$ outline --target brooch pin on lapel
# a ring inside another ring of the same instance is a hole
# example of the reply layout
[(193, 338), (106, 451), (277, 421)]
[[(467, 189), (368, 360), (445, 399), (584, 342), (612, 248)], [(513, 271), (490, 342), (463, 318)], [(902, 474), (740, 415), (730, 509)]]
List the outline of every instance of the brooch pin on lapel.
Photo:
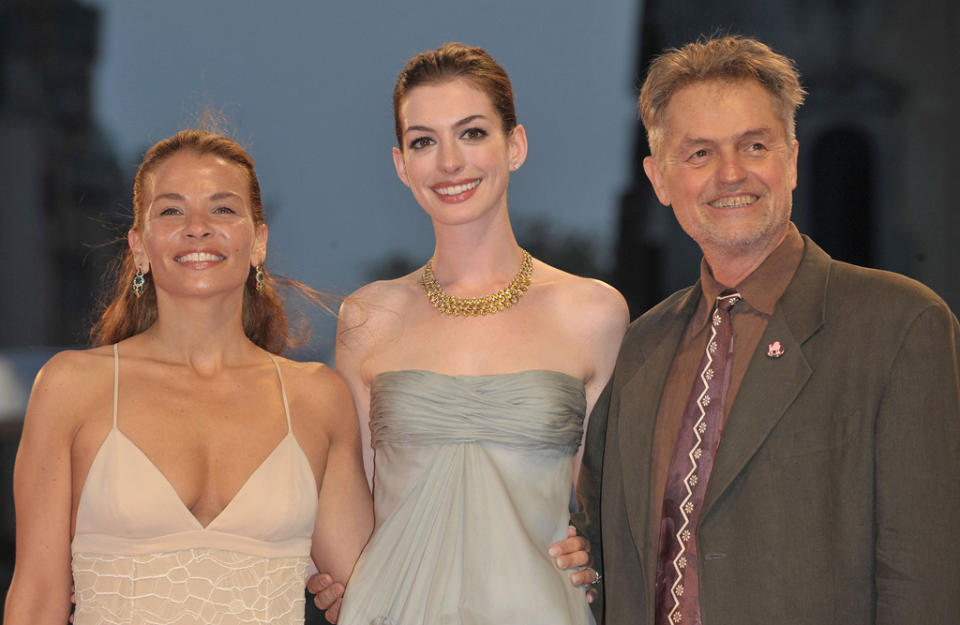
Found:
[(766, 354), (768, 358), (780, 358), (784, 353), (784, 348), (780, 341), (774, 341), (769, 343), (767, 347), (767, 354)]

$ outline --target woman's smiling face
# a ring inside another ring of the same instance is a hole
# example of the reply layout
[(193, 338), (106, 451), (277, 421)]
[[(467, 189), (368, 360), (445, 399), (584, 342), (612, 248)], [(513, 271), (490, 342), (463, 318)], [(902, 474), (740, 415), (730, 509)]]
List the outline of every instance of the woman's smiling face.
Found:
[(436, 221), (447, 224), (465, 223), (505, 206), (510, 171), (519, 167), (526, 155), (526, 137), (522, 126), (517, 126), (509, 133), (504, 133), (502, 121), (488, 95), (463, 78), (413, 87), (405, 96), (400, 106), (402, 129), (402, 148), (394, 148), (393, 155), (398, 177), (410, 188), (421, 207)]
[(268, 230), (264, 224), (255, 224), (252, 212), (249, 175), (241, 166), (213, 154), (200, 154), (184, 149), (161, 162), (149, 175), (145, 189), (142, 231), (130, 230), (129, 241), (139, 268), (149, 269), (157, 291), (181, 295), (211, 294), (230, 289), (242, 290), (251, 267), (263, 263)]

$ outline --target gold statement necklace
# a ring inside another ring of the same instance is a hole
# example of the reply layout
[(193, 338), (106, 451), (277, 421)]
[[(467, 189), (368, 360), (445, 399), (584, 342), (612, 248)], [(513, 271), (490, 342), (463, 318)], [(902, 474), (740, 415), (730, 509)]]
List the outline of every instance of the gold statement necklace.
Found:
[(533, 269), (532, 256), (525, 250), (521, 249), (522, 259), (520, 270), (507, 286), (493, 294), (471, 298), (463, 298), (449, 295), (443, 289), (434, 276), (431, 258), (424, 267), (420, 281), (427, 296), (435, 308), (442, 313), (457, 316), (477, 316), (491, 314), (504, 310), (517, 303), (518, 299), (525, 293), (530, 284)]

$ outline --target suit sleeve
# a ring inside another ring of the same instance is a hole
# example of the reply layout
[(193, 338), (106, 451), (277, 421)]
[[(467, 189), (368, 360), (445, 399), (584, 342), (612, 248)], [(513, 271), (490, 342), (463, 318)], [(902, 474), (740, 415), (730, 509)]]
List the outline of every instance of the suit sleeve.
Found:
[(955, 534), (960, 526), (960, 489), (957, 485), (960, 464), (960, 325), (943, 302), (927, 307), (908, 327), (893, 363), (876, 422), (876, 501), (875, 516), (876, 540), (875, 563), (876, 621), (878, 625), (913, 623), (953, 623), (960, 613), (960, 542)]

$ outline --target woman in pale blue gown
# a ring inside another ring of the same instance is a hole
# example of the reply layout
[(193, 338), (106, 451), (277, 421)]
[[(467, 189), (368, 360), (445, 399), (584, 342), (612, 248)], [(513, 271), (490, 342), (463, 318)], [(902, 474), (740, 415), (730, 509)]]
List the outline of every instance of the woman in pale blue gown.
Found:
[[(583, 625), (592, 622), (583, 587), (571, 583), (571, 575), (557, 566), (547, 549), (567, 536), (571, 487), (587, 415), (612, 372), (614, 360), (629, 317), (623, 297), (605, 283), (574, 276), (534, 259), (516, 241), (506, 207), (509, 176), (522, 165), (528, 152), (524, 126), (517, 124), (512, 89), (504, 70), (482, 49), (451, 43), (413, 57), (400, 74), (393, 96), (398, 146), (393, 148), (395, 171), (433, 222), (436, 246), (429, 261), (414, 273), (358, 289), (342, 306), (336, 365), (353, 392), (365, 437), (364, 454), (376, 506), (376, 528), (349, 582), (339, 621), (345, 625), (486, 624)], [(573, 581), (582, 584), (595, 580), (592, 568), (574, 574)]]

